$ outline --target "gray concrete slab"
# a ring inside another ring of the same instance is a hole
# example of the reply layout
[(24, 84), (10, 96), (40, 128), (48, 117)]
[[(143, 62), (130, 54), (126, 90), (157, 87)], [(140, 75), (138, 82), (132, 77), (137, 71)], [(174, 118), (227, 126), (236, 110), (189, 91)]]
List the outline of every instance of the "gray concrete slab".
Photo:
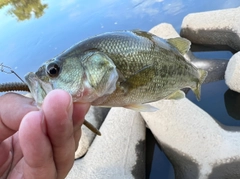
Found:
[(226, 83), (231, 90), (235, 91), (240, 93), (240, 52), (239, 52), (235, 54), (234, 54), (231, 59), (230, 59), (225, 73), (225, 77)]
[(68, 175), (67, 179), (112, 179), (134, 179), (132, 178), (144, 179), (145, 177), (145, 123), (140, 114), (137, 112), (123, 108), (112, 108), (106, 118), (103, 124), (100, 129), (102, 136), (97, 136), (90, 147), (86, 155), (82, 158), (75, 161), (72, 169)]
[(178, 179), (204, 179), (215, 178), (220, 179), (227, 178), (236, 179), (240, 178), (240, 142), (239, 144), (240, 131), (239, 127), (232, 128), (221, 125), (217, 122), (208, 114), (197, 106), (185, 98), (180, 100), (161, 100), (151, 104), (160, 110), (152, 113), (142, 112), (141, 114), (155, 137), (159, 143), (162, 149), (173, 165), (175, 173), (175, 177)]
[[(79, 158), (85, 155), (94, 139), (96, 136), (96, 134), (91, 131), (85, 126), (83, 125), (81, 129), (82, 129), (82, 135), (79, 142), (78, 148), (75, 153), (75, 159)], [(99, 107), (91, 106), (88, 112), (85, 117), (85, 119), (93, 125), (98, 129), (99, 129), (107, 115), (110, 109), (111, 108), (103, 108)]]
[(188, 14), (183, 20), (180, 35), (188, 39), (192, 42), (197, 44), (212, 45), (226, 45), (239, 52), (240, 48), (240, 7), (236, 8), (204, 12)]

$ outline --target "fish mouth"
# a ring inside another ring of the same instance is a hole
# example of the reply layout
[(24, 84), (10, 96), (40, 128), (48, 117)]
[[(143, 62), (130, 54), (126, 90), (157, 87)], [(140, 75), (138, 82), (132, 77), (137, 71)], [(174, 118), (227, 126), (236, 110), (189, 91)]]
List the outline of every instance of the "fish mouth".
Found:
[(46, 96), (53, 88), (51, 84), (50, 83), (46, 83), (39, 79), (37, 75), (35, 73), (31, 72), (30, 72), (25, 75), (25, 80), (29, 88), (32, 95), (32, 96), (36, 102), (39, 107), (42, 105), (43, 101)]

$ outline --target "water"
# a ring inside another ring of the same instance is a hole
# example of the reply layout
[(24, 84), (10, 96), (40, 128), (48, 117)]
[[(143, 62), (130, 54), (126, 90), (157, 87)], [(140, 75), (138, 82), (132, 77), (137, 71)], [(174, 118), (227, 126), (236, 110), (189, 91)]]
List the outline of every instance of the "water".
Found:
[[(201, 0), (134, 0), (97, 0), (87, 0), (71, 0), (67, 1), (63, 0), (46, 0), (42, 1), (38, 0), (28, 0), (29, 4), (24, 4), (25, 0), (20, 0), (17, 7), (14, 2), (8, 1), (0, 2), (0, 63), (10, 66), (22, 77), (29, 71), (36, 71), (39, 66), (45, 61), (60, 53), (74, 44), (90, 36), (109, 31), (139, 29), (148, 31), (157, 24), (164, 22), (171, 23), (179, 33), (182, 21), (182, 19), (189, 13), (229, 8), (238, 7), (240, 4), (240, 0), (221, 0), (215, 1)], [(240, 115), (234, 104), (239, 104), (239, 94), (229, 91), (223, 80), (209, 84), (202, 85), (202, 98), (200, 102), (196, 101), (195, 96), (189, 91), (187, 97), (215, 118), (225, 125), (236, 126), (240, 126), (240, 121), (238, 121)], [(148, 156), (149, 162), (147, 168), (149, 178), (153, 179), (157, 178), (170, 179), (174, 178), (173, 170), (171, 165), (156, 143), (152, 142), (151, 134), (148, 134), (148, 139), (152, 147), (148, 149)], [(195, 55), (204, 58), (222, 58), (229, 59), (232, 54), (226, 50), (222, 52), (196, 52)], [(8, 75), (0, 72), (0, 82), (19, 81), (14, 75)], [(152, 152), (155, 155), (151, 156)], [(23, 11), (28, 13), (22, 13)]]

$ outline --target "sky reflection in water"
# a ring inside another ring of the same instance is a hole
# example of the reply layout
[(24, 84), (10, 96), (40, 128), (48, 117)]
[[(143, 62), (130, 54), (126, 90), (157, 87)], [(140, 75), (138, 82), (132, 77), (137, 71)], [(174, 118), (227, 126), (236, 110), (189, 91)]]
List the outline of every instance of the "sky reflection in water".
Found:
[[(50, 1), (46, 0), (42, 1), (38, 0), (34, 0), (30, 1), (35, 9), (29, 14), (22, 14), (17, 10), (18, 18), (14, 13), (14, 1), (9, 0), (5, 6), (0, 1), (0, 27), (1, 31), (0, 36), (0, 62), (13, 68), (22, 78), (28, 71), (36, 71), (39, 66), (44, 62), (60, 53), (76, 43), (90, 36), (109, 31), (139, 29), (148, 31), (154, 26), (163, 22), (171, 23), (179, 33), (183, 17), (190, 13), (236, 7), (240, 5), (240, 0), (224, 0), (212, 1), (204, 0), (200, 1), (196, 0), (98, 0), (97, 3), (93, 0), (70, 0)], [(227, 125), (235, 125), (239, 126), (240, 122), (236, 120), (228, 115), (229, 107), (225, 108), (225, 101), (230, 105), (234, 102), (233, 94), (239, 98), (239, 95), (229, 91), (223, 80), (214, 83), (203, 85), (202, 90), (202, 98), (200, 102), (197, 102), (192, 92), (189, 92), (188, 98), (205, 110), (215, 118)], [(161, 174), (163, 178), (174, 178), (172, 168), (167, 165), (161, 165), (167, 161), (155, 145), (155, 155), (153, 161), (153, 167), (151, 170), (150, 178), (158, 178)], [(219, 58), (220, 56), (227, 59), (231, 57), (231, 52), (214, 53), (195, 53), (202, 58)], [(7, 75), (0, 72), (0, 82), (19, 81), (14, 75)], [(30, 12), (28, 6), (28, 11), (24, 12)], [(36, 19), (35, 14), (38, 14)], [(23, 1), (16, 1), (19, 3)]]

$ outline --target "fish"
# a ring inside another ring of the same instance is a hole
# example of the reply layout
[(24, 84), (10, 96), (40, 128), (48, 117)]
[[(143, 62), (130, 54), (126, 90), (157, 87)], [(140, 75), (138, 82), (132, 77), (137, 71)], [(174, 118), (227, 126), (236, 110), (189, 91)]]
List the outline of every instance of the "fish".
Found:
[(191, 43), (189, 40), (180, 37), (168, 39), (163, 39), (148, 32), (137, 30), (131, 31), (119, 31), (109, 32), (94, 36), (80, 42), (53, 58), (47, 61), (35, 72), (30, 72), (25, 75), (25, 80), (30, 90), (33, 97), (39, 106), (41, 105), (45, 97), (51, 90), (58, 89), (62, 89), (71, 94), (74, 102), (85, 103), (90, 103), (94, 106), (109, 107), (122, 107), (142, 112), (147, 111), (154, 111), (159, 110), (147, 103), (163, 99), (180, 99), (186, 96), (181, 89), (190, 87), (200, 101), (201, 86), (207, 75), (207, 71), (197, 68), (190, 62), (185, 59), (184, 55), (189, 51)]

